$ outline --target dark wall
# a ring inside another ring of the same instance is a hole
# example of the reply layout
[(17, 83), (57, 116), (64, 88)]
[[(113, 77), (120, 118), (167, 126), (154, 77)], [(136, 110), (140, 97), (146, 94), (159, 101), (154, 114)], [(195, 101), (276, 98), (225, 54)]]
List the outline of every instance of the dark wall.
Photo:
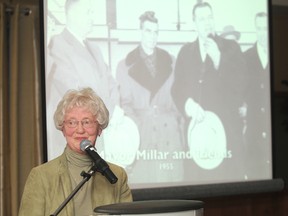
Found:
[(285, 187), (288, 188), (288, 132), (288, 93), (274, 93), (273, 102), (273, 110), (272, 114), (273, 118), (273, 148), (273, 165), (274, 176), (277, 178), (282, 178), (285, 183)]
[(204, 216), (288, 216), (288, 191), (286, 190), (280, 192), (272, 193), (251, 195), (227, 197), (206, 199), (203, 200), (205, 204), (204, 207)]
[(273, 144), (273, 149), (274, 173), (275, 177), (283, 178), (286, 183), (286, 188), (288, 184), (288, 156), (287, 158), (288, 151), (288, 82), (288, 63), (287, 59), (288, 41), (288, 7), (274, 6), (272, 10), (272, 54), (273, 59), (272, 60), (273, 64), (272, 77), (274, 80), (274, 88), (272, 94), (272, 108)]
[(272, 50), (273, 64), (274, 92), (284, 92), (288, 93), (288, 88), (287, 84), (283, 84), (283, 81), (288, 81), (288, 63), (287, 59), (288, 39), (287, 41), (288, 35), (288, 6), (273, 6), (271, 11), (272, 17), (272, 23), (271, 21), (272, 29)]

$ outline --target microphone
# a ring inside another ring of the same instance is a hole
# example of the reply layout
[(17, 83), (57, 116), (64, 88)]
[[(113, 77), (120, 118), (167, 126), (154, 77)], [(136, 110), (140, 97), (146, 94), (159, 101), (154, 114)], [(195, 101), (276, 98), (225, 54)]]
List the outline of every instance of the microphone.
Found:
[(101, 158), (97, 152), (96, 148), (93, 146), (92, 145), (91, 141), (87, 140), (82, 140), (80, 144), (80, 148), (81, 150), (86, 152), (92, 159), (95, 163), (95, 165), (97, 169), (102, 175), (106, 177), (108, 181), (112, 184), (114, 184), (116, 183), (118, 179), (114, 174), (109, 167), (109, 166), (106, 161)]

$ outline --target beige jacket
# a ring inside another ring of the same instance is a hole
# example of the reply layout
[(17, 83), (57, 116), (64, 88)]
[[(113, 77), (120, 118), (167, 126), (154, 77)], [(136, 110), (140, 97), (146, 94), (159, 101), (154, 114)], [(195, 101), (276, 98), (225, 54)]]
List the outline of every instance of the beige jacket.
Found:
[[(68, 168), (66, 157), (63, 154), (57, 158), (37, 167), (33, 168), (30, 173), (26, 182), (19, 210), (19, 216), (48, 216), (54, 213), (55, 211), (71, 193), (73, 189), (71, 183)], [(91, 177), (89, 181), (92, 181), (91, 199), (93, 208), (103, 205), (124, 202), (132, 202), (132, 195), (127, 182), (127, 175), (123, 168), (109, 163), (110, 168), (118, 178), (117, 183), (111, 184), (101, 173), (97, 172)], [(58, 215), (61, 216), (73, 216), (74, 214), (73, 201), (71, 200)]]

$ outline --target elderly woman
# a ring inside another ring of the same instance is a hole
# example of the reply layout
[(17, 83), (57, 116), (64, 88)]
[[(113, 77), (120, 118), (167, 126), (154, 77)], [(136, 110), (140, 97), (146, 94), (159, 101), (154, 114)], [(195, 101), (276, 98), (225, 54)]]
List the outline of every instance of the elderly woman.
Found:
[[(37, 167), (33, 168), (27, 180), (22, 198), (19, 212), (19, 216), (47, 216), (53, 214), (56, 210), (70, 194), (75, 187), (84, 179), (80, 174), (83, 171), (89, 171), (93, 165), (93, 161), (85, 152), (80, 149), (80, 143), (83, 139), (91, 141), (92, 145), (95, 145), (97, 138), (108, 125), (109, 117), (109, 113), (101, 98), (90, 88), (85, 88), (81, 90), (71, 90), (66, 93), (60, 102), (54, 115), (54, 121), (57, 129), (61, 130), (67, 142), (66, 147), (62, 155), (57, 158)], [(94, 207), (109, 204), (132, 201), (132, 195), (127, 182), (127, 175), (124, 169), (114, 164), (108, 163), (112, 172), (117, 176), (118, 180), (116, 184), (111, 184), (101, 173), (97, 172), (82, 187), (60, 213), (61, 216), (84, 215), (92, 215)]]

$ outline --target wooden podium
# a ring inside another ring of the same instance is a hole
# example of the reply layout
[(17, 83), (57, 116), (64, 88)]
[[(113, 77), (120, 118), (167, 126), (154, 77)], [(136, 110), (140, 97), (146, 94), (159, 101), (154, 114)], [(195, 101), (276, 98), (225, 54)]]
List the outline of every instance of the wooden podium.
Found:
[(127, 215), (131, 216), (135, 215), (148, 216), (148, 215), (157, 216), (155, 215), (164, 216), (203, 216), (204, 208), (203, 210), (204, 204), (202, 201), (192, 200), (151, 200), (147, 201), (138, 201), (127, 203), (120, 203), (101, 206), (94, 208), (95, 215)]

